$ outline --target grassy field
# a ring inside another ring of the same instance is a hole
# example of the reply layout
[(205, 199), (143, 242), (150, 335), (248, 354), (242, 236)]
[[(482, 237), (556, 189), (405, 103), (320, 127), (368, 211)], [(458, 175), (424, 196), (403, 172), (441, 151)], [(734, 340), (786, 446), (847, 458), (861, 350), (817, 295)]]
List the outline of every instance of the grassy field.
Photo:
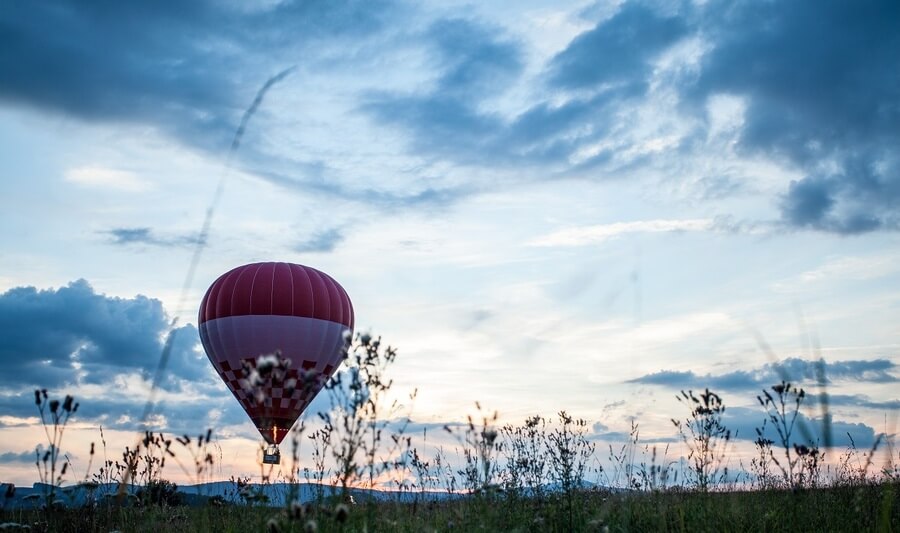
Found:
[[(33, 397), (48, 437), (35, 462), (44, 492), (29, 495), (24, 507), (10, 488), (0, 511), (0, 530), (61, 531), (537, 531), (900, 531), (900, 461), (890, 439), (880, 435), (869, 449), (858, 450), (853, 440), (837, 461), (825, 462), (825, 452), (836, 454), (827, 426), (822, 433), (825, 443), (809, 441), (810, 429), (799, 426), (798, 415), (807, 397), (802, 387), (782, 380), (759, 394), (760, 420), (753, 459), (730, 472), (728, 455), (734, 448), (722, 397), (709, 390), (680, 392), (681, 414), (671, 421), (687, 453), (678, 459), (639, 441), (639, 426), (633, 422), (630, 437), (619, 447), (610, 446), (603, 462), (587, 422), (561, 411), (553, 420), (535, 414), (520, 425), (499, 425), (496, 413), (470, 417), (467, 424), (443, 428), (458, 444), (451, 457), (443, 447), (420, 451), (398, 421), (409, 417), (382, 406), (391, 382), (386, 373), (397, 352), (369, 335), (359, 336), (348, 350), (346, 382), (333, 381), (325, 387), (332, 400), (331, 412), (320, 414), (322, 425), (307, 435), (300, 423), (292, 431), (293, 452), (290, 480), (231, 478), (229, 497), (186, 496), (161, 476), (166, 460), (176, 461), (197, 484), (211, 480), (213, 429), (192, 438), (147, 432), (138, 447), (126, 449), (117, 460), (105, 460), (80, 481), (66, 478), (69, 461), (62, 451), (66, 425), (79, 406), (70, 395), (58, 401), (41, 389)], [(273, 505), (260, 487), (285, 482), (293, 489), (305, 482), (316, 489), (301, 502), (293, 496)], [(384, 489), (383, 479), (396, 479), (394, 500), (351, 500), (349, 489)], [(301, 437), (313, 448), (308, 468), (298, 469), (297, 445)], [(133, 488), (129, 497), (103, 497), (95, 493), (119, 486)], [(251, 381), (264, 388), (266, 379), (278, 374), (278, 361)], [(93, 494), (74, 505), (68, 486)], [(318, 490), (326, 484), (335, 488), (333, 493)]]
[[(4, 511), (2, 523), (26, 525), (32, 531), (123, 531), (146, 532), (175, 531), (410, 531), (711, 531), (786, 531), (897, 531), (900, 523), (900, 486), (892, 483), (803, 490), (774, 490), (731, 492), (709, 492), (683, 491), (616, 493), (597, 491), (583, 491), (541, 499), (525, 498), (509, 494), (482, 494), (452, 501), (421, 501), (414, 503), (363, 503), (352, 505), (328, 503), (297, 505), (283, 509), (240, 505), (169, 506), (165, 505), (84, 507), (79, 509)], [(3, 530), (16, 530), (12, 525)]]

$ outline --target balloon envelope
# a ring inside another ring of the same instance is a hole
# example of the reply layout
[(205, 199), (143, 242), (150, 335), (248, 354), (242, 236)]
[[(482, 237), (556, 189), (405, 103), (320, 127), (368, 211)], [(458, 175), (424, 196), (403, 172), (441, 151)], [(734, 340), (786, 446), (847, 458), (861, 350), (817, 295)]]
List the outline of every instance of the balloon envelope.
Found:
[[(280, 443), (294, 423), (342, 361), (345, 343), (345, 331), (353, 331), (354, 314), (351, 302), (344, 289), (328, 275), (315, 269), (298, 264), (267, 262), (240, 266), (220, 276), (208, 289), (201, 303), (198, 322), (201, 342), (213, 366), (249, 416), (265, 440), (272, 445)], [(255, 368), (259, 356), (280, 352), (281, 358), (291, 362), (282, 379), (269, 379), (257, 387), (249, 384), (244, 370)]]

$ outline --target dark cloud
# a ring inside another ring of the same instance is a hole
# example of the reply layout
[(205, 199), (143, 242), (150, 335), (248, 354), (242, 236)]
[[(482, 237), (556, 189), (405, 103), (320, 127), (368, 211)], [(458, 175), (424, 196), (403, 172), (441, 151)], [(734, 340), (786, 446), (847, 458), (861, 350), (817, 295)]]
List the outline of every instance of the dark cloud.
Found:
[(424, 36), (439, 74), (433, 87), (420, 94), (387, 93), (372, 94), (362, 108), (382, 123), (402, 128), (409, 132), (412, 145), (415, 150), (444, 156), (459, 161), (482, 161), (493, 146), (504, 125), (498, 117), (479, 111), (478, 106), (485, 98), (501, 94), (521, 72), (523, 66), (521, 46), (503, 37), (501, 31), (472, 20), (456, 19), (441, 19), (429, 27)]
[(344, 240), (344, 234), (340, 228), (330, 228), (314, 233), (309, 239), (299, 243), (294, 246), (294, 251), (302, 253), (315, 253), (330, 252), (334, 250), (337, 245)]
[(844, 234), (858, 234), (880, 229), (893, 230), (900, 228), (900, 219), (896, 215), (896, 205), (900, 199), (900, 178), (894, 177), (900, 174), (900, 165), (889, 170), (896, 175), (890, 177), (890, 184), (869, 165), (852, 166), (852, 161), (843, 163), (853, 169), (837, 175), (820, 176), (816, 174), (790, 183), (788, 191), (782, 198), (781, 206), (783, 219), (792, 227), (807, 228)]
[(0, 101), (24, 104), (88, 120), (121, 121), (152, 124), (194, 146), (221, 150), (227, 146), (242, 109), (249, 101), (260, 80), (272, 74), (268, 67), (281, 52), (304, 50), (300, 57), (311, 57), (330, 39), (357, 41), (378, 30), (393, 11), (389, 2), (329, 1), (290, 1), (252, 7), (204, 0), (189, 3), (175, 2), (125, 3), (102, 0), (91, 1), (57, 0), (48, 2), (15, 2), (6, 7), (0, 26)]
[(778, 383), (783, 379), (809, 386), (817, 384), (820, 370), (824, 371), (825, 384), (847, 381), (877, 383), (895, 383), (900, 379), (892, 373), (897, 367), (893, 362), (883, 359), (827, 362), (823, 361), (810, 361), (794, 358), (789, 358), (774, 364), (770, 363), (749, 371), (736, 371), (715, 375), (711, 374), (699, 375), (691, 371), (660, 371), (633, 379), (627, 382), (665, 386), (677, 389), (701, 389), (706, 387), (718, 391), (760, 391)]
[(786, 159), (808, 175), (792, 184), (782, 199), (782, 216), (789, 226), (850, 234), (898, 227), (897, 208), (900, 204), (900, 171), (895, 152), (900, 139), (900, 56), (895, 51), (900, 48), (900, 3), (882, 0), (870, 0), (848, 3), (837, 0), (802, 0), (789, 2), (754, 2), (710, 3), (703, 24), (704, 35), (711, 41), (712, 49), (704, 58), (697, 81), (687, 92), (689, 99), (702, 100), (717, 93), (744, 96), (748, 104), (740, 144), (744, 150)]
[(435, 91), (449, 98), (462, 101), (474, 98), (479, 98), (503, 88), (520, 73), (523, 67), (520, 46), (510, 41), (497, 38), (498, 30), (466, 19), (442, 19), (435, 22), (427, 32), (434, 46), (436, 58), (440, 64), (442, 72), (437, 82)]
[[(758, 436), (755, 428), (763, 428), (763, 423), (767, 416), (761, 409), (753, 409), (738, 407), (726, 409), (723, 420), (727, 428), (731, 430), (734, 438), (749, 441), (755, 441)], [(856, 445), (862, 448), (871, 447), (874, 443), (877, 437), (875, 430), (867, 424), (834, 420), (830, 415), (826, 415), (830, 424), (832, 446), (839, 447), (848, 447), (851, 443), (851, 438)], [(797, 417), (794, 430), (791, 439), (791, 444), (814, 445), (823, 446), (827, 439), (825, 434), (826, 428), (825, 417), (811, 418), (800, 412)], [(780, 439), (771, 422), (766, 423), (763, 435), (776, 443), (776, 447), (780, 446)]]
[(810, 399), (820, 404), (826, 404), (830, 406), (839, 406), (862, 407), (876, 410), (889, 411), (893, 411), (900, 410), (900, 399), (896, 399), (883, 401), (875, 401), (865, 395), (852, 395), (830, 394), (823, 393), (811, 395)]
[(165, 247), (194, 246), (200, 243), (200, 237), (191, 235), (167, 237), (161, 237), (155, 234), (151, 228), (145, 227), (140, 227), (136, 228), (114, 228), (103, 233), (109, 235), (111, 243), (117, 245), (130, 245), (139, 244)]
[(420, 93), (373, 93), (362, 108), (380, 122), (408, 132), (412, 148), (416, 153), (436, 155), (462, 164), (523, 166), (538, 164), (557, 168), (559, 172), (583, 170), (609, 161), (612, 151), (603, 150), (574, 165), (569, 161), (572, 155), (609, 134), (616, 115), (615, 104), (644, 95), (652, 66), (650, 60), (685, 33), (685, 24), (676, 18), (663, 16), (640, 5), (627, 4), (620, 13), (578, 37), (562, 52), (552, 59), (542, 78), (550, 90), (575, 91), (563, 103), (535, 102), (518, 115), (510, 118), (498, 116), (481, 103), (500, 94), (522, 74), (521, 45), (491, 28), (466, 20), (440, 21), (432, 26), (425, 38), (436, 50), (438, 75), (435, 87)]
[(623, 84), (629, 86), (632, 93), (643, 93), (653, 67), (651, 61), (661, 52), (686, 35), (688, 29), (685, 21), (674, 16), (666, 16), (650, 9), (639, 2), (625, 3), (614, 16), (597, 24), (594, 28), (579, 35), (561, 52), (553, 58), (548, 67), (551, 83), (556, 86), (569, 89), (597, 89), (606, 84), (617, 85)]
[[(146, 429), (177, 435), (187, 434), (194, 437), (210, 428), (215, 431), (224, 431), (224, 427), (247, 426), (241, 435), (252, 439), (260, 437), (249, 422), (249, 418), (222, 382), (217, 386), (208, 387), (202, 400), (180, 401), (165, 400), (158, 402), (150, 413), (147, 427), (141, 424), (146, 398), (139, 395), (126, 395), (114, 393), (103, 397), (74, 397), (80, 405), (71, 420), (79, 423), (92, 425), (97, 428), (97, 439), (99, 443), (99, 428), (126, 431), (142, 431)], [(39, 416), (39, 412), (34, 403), (33, 392), (27, 391), (19, 394), (7, 395), (0, 399), (0, 414), (22, 418)], [(64, 392), (59, 390), (48, 390), (51, 399), (56, 398), (62, 399)], [(34, 461), (34, 451), (27, 460)], [(19, 427), (31, 425), (23, 422)], [(72, 451), (64, 448), (65, 453)]]
[[(160, 301), (139, 295), (130, 299), (111, 297), (96, 293), (85, 280), (78, 280), (58, 289), (38, 290), (33, 287), (17, 287), (0, 295), (0, 360), (4, 368), (0, 376), (0, 387), (54, 388), (77, 383), (111, 383), (115, 376), (125, 372), (136, 372), (148, 377), (158, 363), (169, 327), (169, 322)], [(208, 365), (198, 348), (199, 337), (194, 325), (184, 325), (177, 330), (168, 370), (167, 386), (179, 379), (196, 379), (206, 374)]]
[(36, 454), (34, 450), (29, 450), (20, 453), (8, 452), (0, 454), (0, 463), (36, 463)]
[[(566, 48), (549, 61), (540, 77), (565, 103), (533, 102), (518, 116), (507, 118), (491, 112), (484, 99), (498, 94), (521, 73), (513, 60), (516, 46), (466, 20), (435, 23), (427, 37), (439, 51), (436, 87), (419, 93), (373, 94), (363, 108), (380, 122), (407, 131), (412, 149), (467, 165), (546, 165), (563, 175), (610, 164), (612, 153), (603, 150), (583, 162), (571, 163), (573, 154), (608, 137), (621, 103), (638, 102), (646, 93), (657, 57), (686, 38), (699, 38), (708, 46), (696, 70), (687, 69), (662, 81), (682, 94), (683, 111), (702, 120), (706, 115), (706, 102), (715, 95), (741, 96), (748, 106), (738, 148), (746, 153), (765, 156), (799, 170), (806, 176), (790, 184), (776, 201), (780, 205), (782, 227), (850, 234), (900, 229), (900, 161), (894, 148), (900, 144), (900, 58), (895, 51), (900, 48), (900, 5), (893, 1), (871, 0), (850, 4), (839, 0), (776, 2), (746, 1), (697, 5), (675, 4), (666, 11), (651, 3), (632, 1), (571, 41)], [(738, 191), (732, 182), (708, 179), (707, 197)], [(462, 38), (469, 40), (457, 50), (446, 44)], [(487, 89), (479, 82), (492, 76), (498, 79)], [(687, 138), (680, 148), (699, 149)], [(638, 157), (631, 167), (648, 162)], [(695, 135), (706, 138), (701, 127)]]

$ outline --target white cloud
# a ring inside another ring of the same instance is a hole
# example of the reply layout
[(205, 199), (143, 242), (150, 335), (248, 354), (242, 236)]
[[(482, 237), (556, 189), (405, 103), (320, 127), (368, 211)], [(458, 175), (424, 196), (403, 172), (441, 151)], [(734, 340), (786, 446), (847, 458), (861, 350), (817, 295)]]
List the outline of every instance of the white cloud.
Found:
[(848, 280), (865, 280), (876, 279), (897, 271), (900, 257), (896, 254), (862, 257), (841, 257), (831, 259), (818, 268), (804, 272), (799, 275), (799, 281), (806, 283), (816, 282), (839, 279)]
[(142, 192), (150, 189), (149, 184), (130, 172), (97, 166), (80, 166), (69, 170), (65, 174), (65, 180), (82, 186), (112, 189), (129, 192)]
[(866, 281), (878, 279), (900, 271), (900, 254), (882, 254), (881, 255), (859, 256), (830, 257), (818, 267), (804, 271), (793, 277), (772, 283), (772, 289), (778, 292), (794, 292), (804, 287), (812, 286), (823, 283), (833, 283), (852, 281)]
[(682, 231), (709, 231), (714, 229), (714, 219), (696, 219), (674, 220), (657, 219), (653, 220), (626, 222), (568, 228), (538, 238), (528, 243), (533, 246), (580, 246), (603, 241), (628, 233), (656, 233)]

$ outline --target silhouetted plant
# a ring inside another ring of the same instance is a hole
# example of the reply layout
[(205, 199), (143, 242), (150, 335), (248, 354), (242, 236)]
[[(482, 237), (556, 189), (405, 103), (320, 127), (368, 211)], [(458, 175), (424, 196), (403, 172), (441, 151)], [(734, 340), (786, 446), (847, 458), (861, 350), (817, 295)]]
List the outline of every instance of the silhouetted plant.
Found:
[(665, 490), (668, 486), (670, 481), (677, 481), (677, 471), (674, 470), (675, 461), (668, 461), (669, 446), (667, 444), (663, 451), (662, 457), (658, 459), (657, 447), (648, 448), (648, 446), (644, 446), (641, 458), (646, 458), (649, 452), (650, 458), (649, 465), (645, 459), (640, 462), (639, 467), (638, 477), (640, 481), (640, 488), (645, 491), (653, 492)]
[(194, 441), (186, 434), (175, 439), (190, 454), (194, 467), (192, 473), (180, 460), (177, 454), (170, 449), (171, 444), (171, 440), (165, 440), (167, 454), (174, 459), (184, 473), (192, 478), (194, 483), (199, 485), (211, 478), (212, 470), (215, 460), (209, 448), (212, 443), (212, 430), (210, 427), (205, 434), (200, 434)]
[(608, 484), (613, 487), (631, 489), (640, 489), (640, 483), (635, 468), (635, 456), (637, 452), (640, 431), (639, 428), (639, 423), (632, 419), (629, 436), (625, 443), (620, 446), (618, 450), (614, 449), (612, 443), (608, 445), (609, 452), (608, 456), (610, 463), (611, 474), (604, 474)]
[(751, 461), (751, 470), (755, 478), (753, 482), (756, 487), (764, 490), (773, 488), (777, 486), (778, 482), (776, 475), (771, 466), (774, 461), (773, 449), (774, 441), (765, 437), (765, 430), (767, 425), (768, 419), (764, 419), (762, 426), (755, 428), (757, 436), (754, 443), (757, 454)]
[(794, 451), (800, 468), (797, 474), (797, 482), (798, 486), (813, 488), (818, 487), (821, 480), (821, 467), (824, 457), (824, 452), (817, 446), (810, 446), (794, 444)]
[[(306, 477), (312, 476), (321, 486), (328, 471), (333, 475), (335, 483), (341, 487), (342, 497), (348, 498), (348, 486), (363, 478), (371, 488), (380, 474), (396, 466), (396, 462), (387, 458), (403, 455), (395, 453), (404, 442), (402, 438), (405, 424), (390, 435), (393, 446), (389, 446), (385, 456), (381, 456), (383, 439), (389, 419), (397, 414), (401, 404), (395, 401), (389, 406), (382, 405), (393, 382), (386, 377), (387, 370), (398, 354), (395, 348), (382, 344), (381, 338), (360, 332), (352, 338), (348, 330), (345, 334), (345, 371), (335, 376), (324, 385), (331, 404), (331, 411), (318, 414), (324, 426), (309, 436), (313, 444), (313, 458), (316, 468), (314, 472), (304, 470)], [(327, 466), (327, 459), (331, 459), (334, 471)]]
[(720, 396), (707, 388), (698, 397), (690, 390), (675, 397), (690, 409), (689, 417), (683, 420), (671, 419), (689, 450), (687, 459), (690, 464), (690, 471), (694, 483), (702, 491), (706, 491), (727, 476), (727, 467), (723, 467), (723, 462), (732, 433), (725, 425), (722, 419), (725, 410), (725, 406)]
[(524, 492), (526, 496), (534, 501), (541, 502), (544, 497), (544, 484), (547, 478), (546, 420), (538, 414), (528, 418), (523, 425), (519, 426), (508, 424), (501, 429), (506, 444), (504, 448), (506, 463), (503, 473), (503, 484), (508, 493), (518, 495)]
[[(846, 433), (850, 442), (845, 452), (841, 455), (837, 468), (837, 484), (849, 486), (862, 486), (874, 481), (869, 472), (873, 462), (874, 456), (881, 442), (884, 438), (884, 434), (879, 434), (868, 452), (861, 452), (857, 447), (855, 441), (850, 433)], [(883, 469), (884, 476), (890, 480), (889, 472), (893, 463), (889, 460)]]
[(591, 457), (595, 450), (595, 444), (587, 440), (587, 422), (582, 419), (575, 419), (563, 411), (559, 411), (559, 426), (555, 427), (547, 436), (547, 447), (549, 471), (550, 477), (561, 489), (565, 504), (566, 528), (571, 531), (574, 527), (576, 506), (574, 501), (576, 491), (584, 491), (584, 479)]
[(483, 414), (480, 403), (475, 403), (481, 420), (479, 427), (471, 415), (467, 415), (467, 424), (462, 435), (457, 434), (448, 426), (444, 426), (445, 430), (454, 435), (462, 446), (463, 467), (456, 472), (461, 478), (464, 489), (472, 493), (481, 494), (491, 493), (495, 491), (494, 480), (500, 471), (495, 455), (500, 450), (499, 433), (495, 426), (498, 416), (496, 410), (490, 415)]
[(47, 441), (47, 448), (43, 450), (36, 448), (36, 465), (42, 485), (46, 491), (45, 496), (47, 505), (52, 505), (55, 500), (57, 491), (61, 485), (67, 471), (71, 464), (68, 457), (63, 455), (60, 465), (60, 448), (66, 427), (71, 416), (77, 412), (79, 405), (72, 396), (66, 395), (62, 402), (56, 399), (49, 399), (46, 389), (34, 390), (35, 403), (39, 411), (42, 425)]
[(757, 396), (758, 401), (765, 411), (768, 419), (776, 430), (780, 444), (784, 452), (784, 464), (773, 455), (772, 460), (780, 469), (786, 483), (792, 487), (796, 487), (796, 469), (798, 458), (796, 454), (792, 452), (794, 442), (792, 438), (801, 405), (806, 395), (804, 389), (792, 386), (790, 382), (783, 381), (771, 387), (773, 394), (763, 389), (763, 396)]
[(142, 487), (138, 489), (136, 496), (139, 502), (143, 505), (149, 505), (171, 507), (177, 506), (182, 504), (182, 496), (178, 491), (178, 485), (163, 479), (152, 479)]

